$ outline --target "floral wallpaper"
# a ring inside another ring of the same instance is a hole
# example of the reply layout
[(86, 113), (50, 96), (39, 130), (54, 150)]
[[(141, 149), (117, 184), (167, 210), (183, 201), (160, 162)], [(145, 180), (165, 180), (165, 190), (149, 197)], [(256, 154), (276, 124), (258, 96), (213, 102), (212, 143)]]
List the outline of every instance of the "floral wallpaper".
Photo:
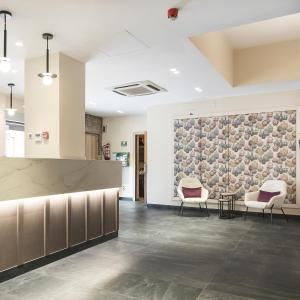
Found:
[(174, 174), (175, 178), (174, 195), (178, 194), (176, 190), (181, 177), (196, 176), (208, 190), (212, 199), (217, 198), (221, 192), (237, 192), (238, 198), (243, 199), (245, 192), (257, 190), (265, 180), (272, 179), (284, 180), (288, 186), (287, 203), (296, 203), (296, 110), (289, 111), (210, 117), (182, 119), (174, 120)]

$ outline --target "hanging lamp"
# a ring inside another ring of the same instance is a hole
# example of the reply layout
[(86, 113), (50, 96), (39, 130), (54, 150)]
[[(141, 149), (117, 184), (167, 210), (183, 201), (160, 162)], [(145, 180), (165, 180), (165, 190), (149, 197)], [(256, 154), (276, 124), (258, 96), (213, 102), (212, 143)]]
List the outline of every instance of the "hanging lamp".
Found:
[(0, 71), (3, 72), (9, 72), (11, 68), (10, 61), (10, 60), (7, 56), (7, 31), (6, 24), (8, 19), (12, 17), (12, 16), (11, 12), (3, 10), (1, 10), (0, 13), (0, 18), (3, 18), (4, 22), (4, 48), (3, 55), (4, 56), (0, 57)]
[(12, 92), (12, 88), (16, 85), (12, 83), (9, 83), (8, 85), (10, 88), (10, 107), (6, 109), (8, 115), (10, 116), (14, 116), (16, 111), (15, 107), (14, 109), (13, 106)]
[(38, 74), (38, 76), (42, 78), (42, 81), (44, 85), (48, 86), (52, 84), (53, 80), (53, 79), (57, 77), (57, 75), (53, 73), (50, 73), (49, 68), (49, 46), (48, 44), (49, 40), (53, 39), (53, 35), (49, 33), (44, 33), (42, 36), (44, 40), (45, 38), (47, 42), (46, 55), (46, 72)]

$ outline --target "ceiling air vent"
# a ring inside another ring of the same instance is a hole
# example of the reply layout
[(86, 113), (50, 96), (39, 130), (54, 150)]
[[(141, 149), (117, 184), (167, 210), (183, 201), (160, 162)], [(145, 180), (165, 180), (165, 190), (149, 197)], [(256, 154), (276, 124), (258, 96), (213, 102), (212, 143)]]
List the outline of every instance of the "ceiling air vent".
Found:
[(116, 93), (127, 97), (140, 96), (149, 95), (167, 91), (167, 90), (150, 81), (139, 81), (141, 82), (136, 82), (115, 87), (114, 86), (111, 90)]

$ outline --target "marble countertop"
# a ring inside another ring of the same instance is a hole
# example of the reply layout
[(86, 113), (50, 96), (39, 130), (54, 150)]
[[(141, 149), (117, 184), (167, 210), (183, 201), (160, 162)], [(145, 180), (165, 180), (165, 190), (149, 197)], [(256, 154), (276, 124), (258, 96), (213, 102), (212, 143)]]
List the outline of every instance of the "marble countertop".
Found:
[(117, 161), (81, 160), (59, 159), (44, 159), (14, 158), (0, 157), (0, 201), (19, 199), (59, 194), (111, 188), (121, 187), (122, 183), (122, 169), (121, 162)]

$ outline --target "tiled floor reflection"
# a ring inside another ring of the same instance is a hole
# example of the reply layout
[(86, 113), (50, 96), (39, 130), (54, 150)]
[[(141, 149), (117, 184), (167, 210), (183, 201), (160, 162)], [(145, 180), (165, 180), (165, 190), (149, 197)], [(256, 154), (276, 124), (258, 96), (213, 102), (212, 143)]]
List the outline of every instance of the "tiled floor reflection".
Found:
[(276, 217), (273, 226), (259, 217), (251, 216), (245, 222), (242, 217), (231, 220), (220, 220), (213, 213), (208, 219), (197, 211), (185, 211), (184, 217), (179, 217), (174, 210), (147, 209), (143, 204), (121, 201), (120, 206), (121, 221), (119, 237), (104, 244), (99, 245), (41, 268), (0, 284), (0, 300), (47, 300), (70, 300), (159, 299), (169, 300), (200, 299), (234, 300), (259, 299), (300, 299), (300, 221), (291, 220), (288, 224), (280, 217)]

